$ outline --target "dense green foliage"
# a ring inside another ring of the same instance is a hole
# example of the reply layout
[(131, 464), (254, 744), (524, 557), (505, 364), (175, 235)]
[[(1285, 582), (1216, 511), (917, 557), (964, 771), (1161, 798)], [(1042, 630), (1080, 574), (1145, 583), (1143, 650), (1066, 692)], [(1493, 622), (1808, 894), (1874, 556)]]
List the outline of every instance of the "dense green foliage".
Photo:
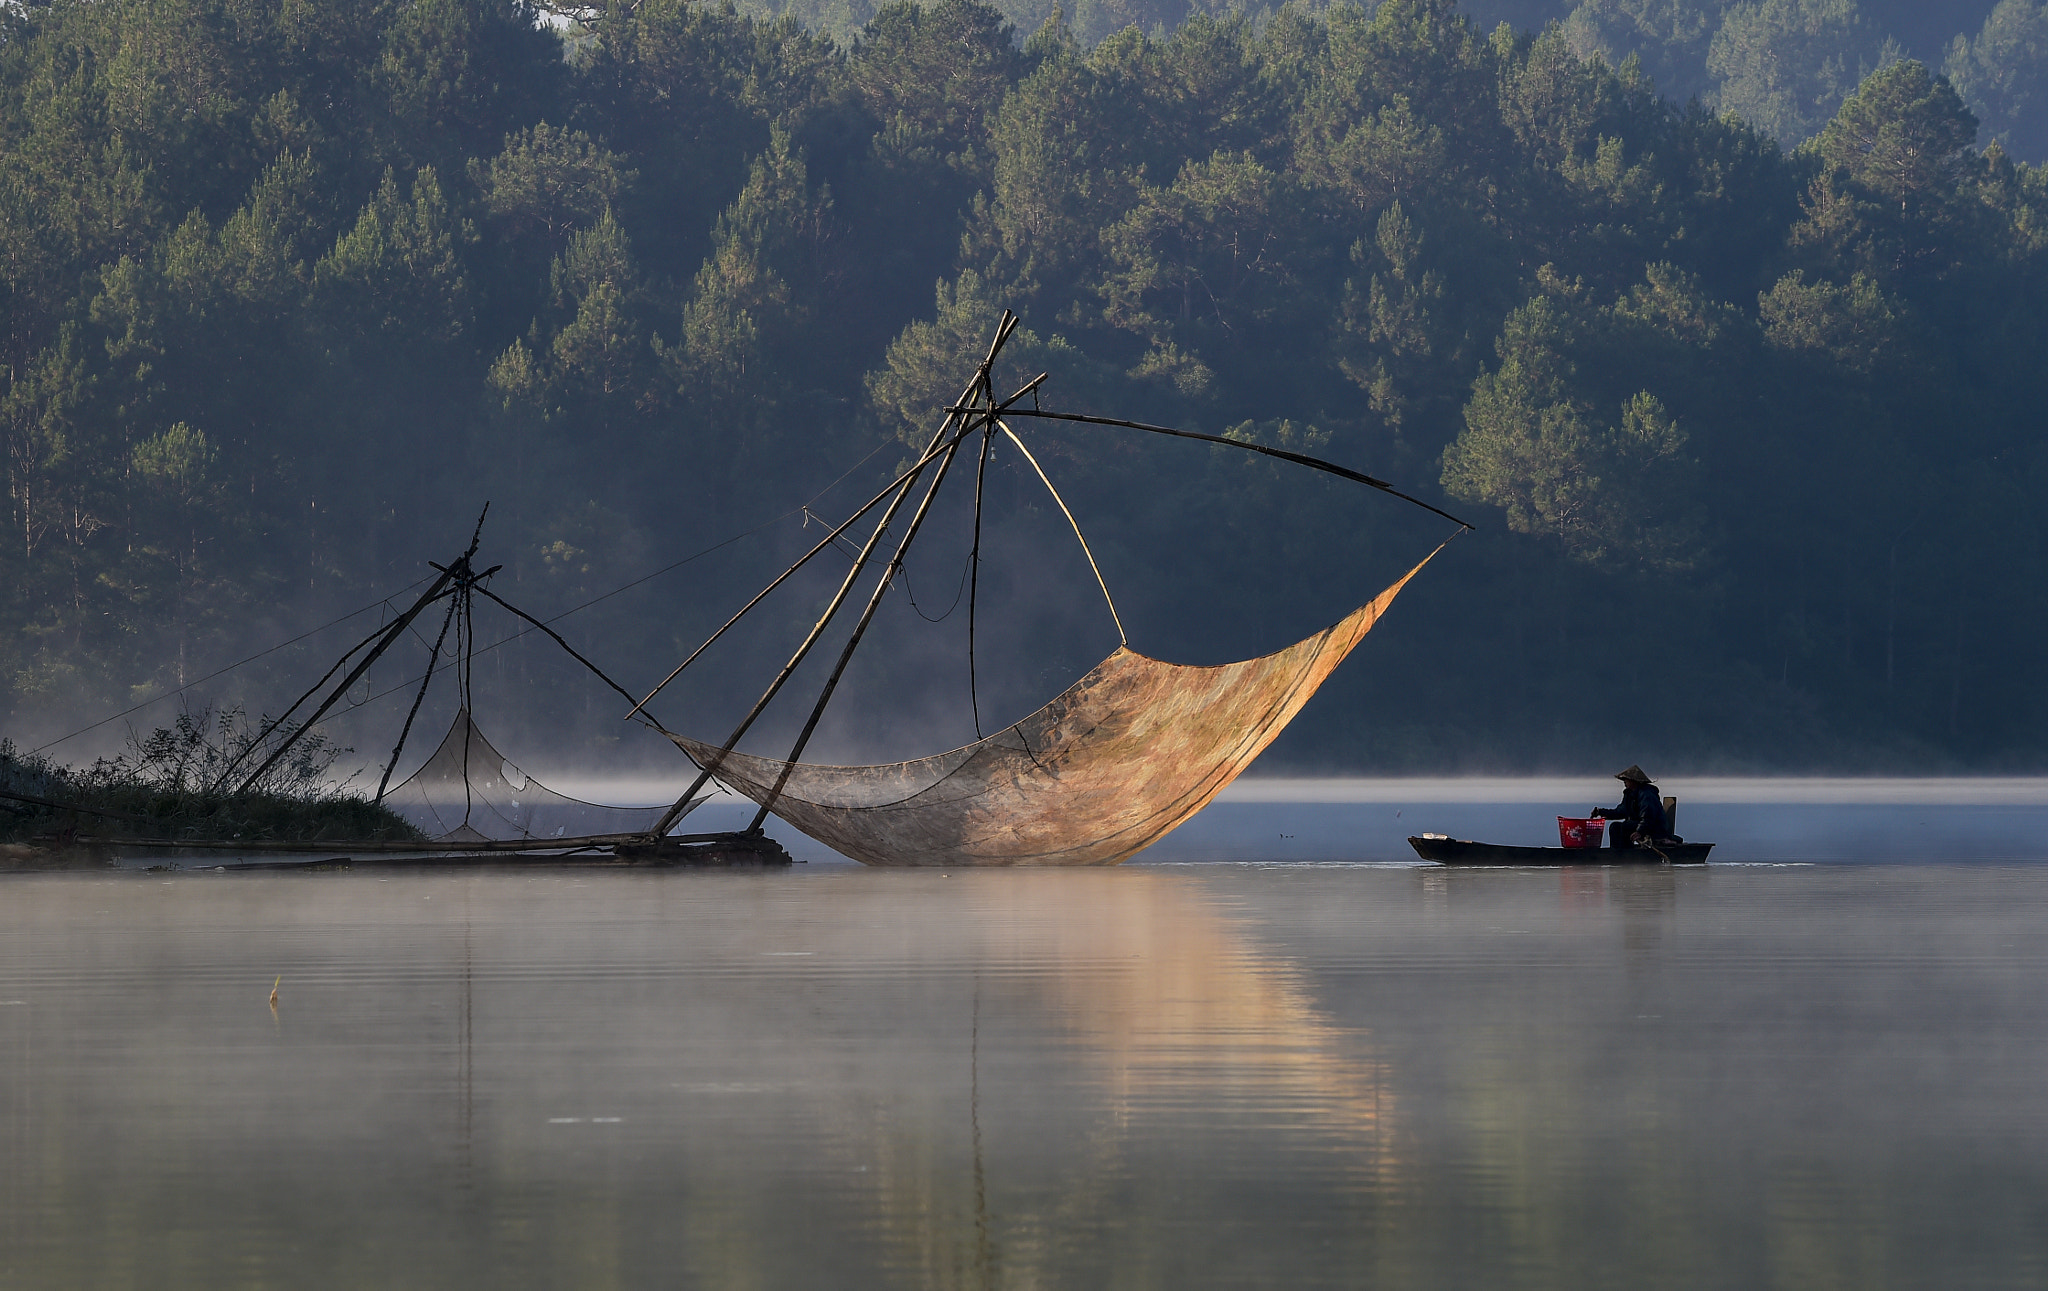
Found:
[[(1985, 126), (1985, 142), (1997, 138), (2009, 152), (2033, 161), (2048, 157), (2048, 0), (1674, 0), (1468, 0), (1466, 7), (1485, 33), (1501, 22), (1532, 32), (1557, 22), (1574, 52), (1619, 67), (1633, 57), (1665, 96), (1681, 104), (1697, 96), (1709, 109), (1736, 113), (1789, 146), (1815, 133), (1864, 75), (1887, 62), (1910, 56), (1945, 70)], [(1244, 10), (1264, 21), (1280, 4), (1245, 4), (1227, 0), (1004, 0), (995, 7), (1021, 31), (1033, 31), (1052, 17), (1056, 5), (1084, 48), (1131, 26), (1160, 38), (1197, 13), (1219, 20)], [(741, 11), (771, 19), (789, 16), (842, 39), (853, 39), (881, 7), (877, 0), (743, 0)], [(594, 17), (606, 6), (549, 5), (559, 11)]]
[[(60, 0), (0, 9), (0, 419), (12, 535), (0, 544), (0, 695), (16, 715), (102, 711), (185, 683), (455, 552), (486, 497), (505, 588), (552, 614), (800, 503), (850, 468), (864, 497), (960, 384), (1001, 307), (1023, 314), (1011, 374), (1050, 370), (1047, 402), (1296, 445), (1393, 479), (1482, 521), (1409, 596), (1404, 632), (1373, 640), (1279, 752), (1388, 768), (1633, 760), (1735, 765), (2036, 765), (2048, 688), (2028, 664), (2048, 617), (2042, 574), (2048, 174), (1987, 145), (1964, 98), (2038, 129), (2038, 4), (2005, 0), (1949, 70), (1840, 45), (1822, 82), (1758, 69), (1781, 46), (1743, 32), (1850, 0), (1764, 0), (1685, 19), (1726, 104), (1762, 114), (1765, 128), (1659, 96), (1658, 58), (1590, 58), (1582, 34), (1599, 15), (1694, 9), (1590, 0), (1540, 34), (1482, 27), (1439, 0), (1189, 20), (1150, 36), (1151, 14), (1103, 6), (1019, 32), (975, 0), (832, 12), (848, 39), (680, 0), (613, 3), (565, 40), (516, 0)], [(1277, 646), (1375, 591), (1442, 531), (1386, 499), (1233, 454), (1044, 432), (1142, 649), (1213, 659)], [(804, 535), (792, 520), (741, 574), (708, 572), (570, 621), (616, 672), (651, 683)], [(1100, 638), (1054, 649), (1015, 692), (1033, 704), (1100, 653)], [(551, 691), (533, 702), (557, 721), (598, 714)], [(954, 564), (912, 578), (950, 586)]]

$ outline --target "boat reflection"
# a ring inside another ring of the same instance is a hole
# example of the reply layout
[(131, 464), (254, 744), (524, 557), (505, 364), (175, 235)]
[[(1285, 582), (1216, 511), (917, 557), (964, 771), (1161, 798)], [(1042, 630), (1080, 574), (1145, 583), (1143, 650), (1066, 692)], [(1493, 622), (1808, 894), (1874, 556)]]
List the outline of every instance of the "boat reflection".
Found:
[(1423, 910), (1447, 913), (1453, 909), (1527, 900), (1531, 886), (1555, 887), (1559, 913), (1565, 920), (1614, 924), (1619, 930), (1628, 965), (1634, 970), (1656, 961), (1670, 945), (1684, 891), (1701, 891), (1711, 880), (1711, 867), (1692, 867), (1589, 864), (1538, 868), (1492, 867), (1417, 867), (1416, 872)]

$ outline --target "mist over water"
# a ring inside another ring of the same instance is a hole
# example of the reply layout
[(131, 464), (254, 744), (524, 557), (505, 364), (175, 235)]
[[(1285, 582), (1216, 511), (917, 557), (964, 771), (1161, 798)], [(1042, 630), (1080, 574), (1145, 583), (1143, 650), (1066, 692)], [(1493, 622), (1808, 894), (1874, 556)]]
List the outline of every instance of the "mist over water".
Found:
[[(1661, 786), (1679, 798), (1678, 832), (1690, 841), (1713, 842), (1715, 863), (2000, 861), (2048, 859), (2048, 779), (2016, 777), (1976, 779), (1790, 778), (1671, 778)], [(1556, 817), (1618, 804), (1616, 781), (1603, 777), (1327, 778), (1247, 778), (1137, 858), (1135, 864), (1208, 861), (1417, 862), (1407, 838), (1427, 832), (1496, 843), (1557, 846)], [(580, 797), (623, 806), (670, 801), (688, 781), (569, 778), (550, 785)], [(686, 819), (691, 832), (745, 828), (755, 805), (728, 793), (714, 798)], [(767, 827), (795, 856), (816, 863), (844, 862), (844, 858), (773, 820)]]
[[(1676, 831), (1690, 841), (1716, 843), (1711, 859), (1716, 863), (1970, 861), (2040, 859), (2048, 855), (2048, 781), (2033, 779), (1978, 781), (1895, 779), (1672, 779), (1661, 787), (1680, 798)], [(1222, 860), (1258, 855), (1284, 860), (1414, 860), (1406, 838), (1425, 832), (1498, 843), (1557, 847), (1556, 816), (1580, 816), (1596, 805), (1615, 806), (1620, 796), (1612, 779), (1589, 778), (1241, 781), (1191, 822), (1144, 855), (1151, 860)]]
[(510, 871), (8, 878), (0, 914), (0, 1282), (10, 1287), (143, 1286), (1521, 1287), (2040, 1286), (2048, 1259), (2037, 1199), (2047, 1194), (2048, 868), (1983, 865), (1769, 866), (1551, 871), (1228, 864), (939, 874), (806, 865), (778, 873)]

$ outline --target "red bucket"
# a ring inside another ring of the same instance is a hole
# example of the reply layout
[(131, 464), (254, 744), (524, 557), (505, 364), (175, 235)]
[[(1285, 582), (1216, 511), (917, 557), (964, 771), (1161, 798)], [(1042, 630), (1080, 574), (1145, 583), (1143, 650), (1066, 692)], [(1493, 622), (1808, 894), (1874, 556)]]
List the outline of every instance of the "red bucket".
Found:
[(1604, 829), (1608, 821), (1601, 818), (1576, 818), (1559, 816), (1557, 820), (1561, 843), (1564, 848), (1598, 848), (1602, 845)]

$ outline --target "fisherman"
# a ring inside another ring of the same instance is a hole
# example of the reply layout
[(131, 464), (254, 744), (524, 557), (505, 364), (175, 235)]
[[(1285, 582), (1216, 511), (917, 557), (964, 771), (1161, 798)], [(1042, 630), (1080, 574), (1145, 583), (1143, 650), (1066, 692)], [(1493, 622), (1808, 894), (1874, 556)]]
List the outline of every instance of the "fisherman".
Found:
[(1647, 845), (1669, 845), (1681, 841), (1671, 834), (1671, 826), (1659, 791), (1639, 766), (1633, 764), (1615, 776), (1625, 784), (1622, 802), (1614, 808), (1594, 808), (1591, 817), (1608, 819), (1608, 845), (1618, 848)]

